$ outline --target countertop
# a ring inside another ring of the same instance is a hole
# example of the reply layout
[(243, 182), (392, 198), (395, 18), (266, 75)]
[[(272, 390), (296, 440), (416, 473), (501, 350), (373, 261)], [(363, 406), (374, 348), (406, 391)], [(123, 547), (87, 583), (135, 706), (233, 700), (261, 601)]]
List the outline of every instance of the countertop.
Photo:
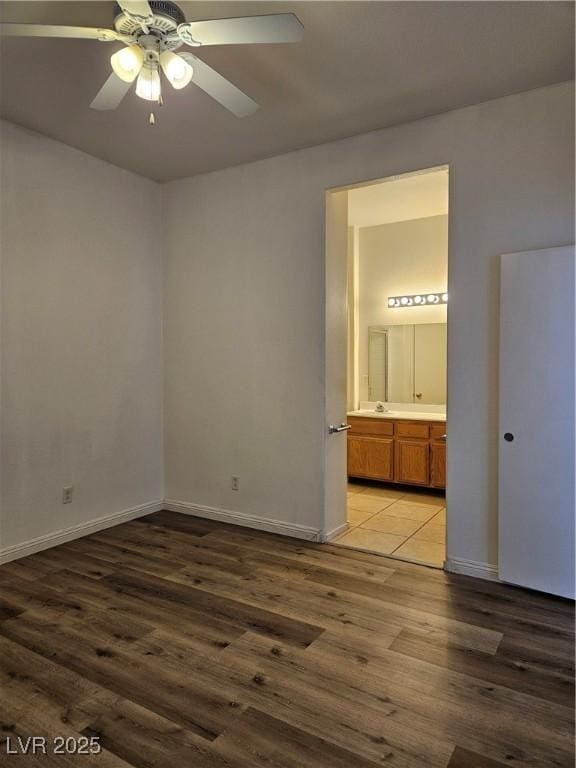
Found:
[(379, 412), (371, 410), (358, 410), (349, 412), (348, 416), (397, 420), (401, 419), (408, 420), (418, 420), (444, 422), (446, 421), (446, 414), (434, 412), (406, 411), (397, 411), (391, 410), (387, 412)]

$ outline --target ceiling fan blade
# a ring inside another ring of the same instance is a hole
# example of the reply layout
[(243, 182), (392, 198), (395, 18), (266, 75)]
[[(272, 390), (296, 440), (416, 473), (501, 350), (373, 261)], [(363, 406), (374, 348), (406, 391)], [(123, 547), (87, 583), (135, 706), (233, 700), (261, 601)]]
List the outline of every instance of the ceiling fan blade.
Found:
[(204, 45), (271, 43), (283, 43), (298, 42), (303, 39), (304, 29), (298, 18), (293, 13), (289, 13), (200, 21), (186, 22), (178, 26), (178, 34), (183, 41), (191, 46)]
[(11, 23), (0, 23), (0, 36), (44, 37), (71, 38), (90, 39), (108, 42), (120, 41), (129, 42), (135, 40), (130, 36), (122, 35), (111, 29), (103, 28), (80, 27), (48, 25)]
[(127, 82), (121, 79), (113, 72), (112, 72), (90, 105), (91, 108), (97, 110), (112, 110), (118, 107), (124, 97), (128, 92), (132, 86), (132, 82)]
[(178, 53), (183, 58), (192, 66), (193, 70), (192, 82), (227, 109), (238, 117), (245, 117), (253, 114), (259, 107), (256, 102), (221, 75), (191, 53)]
[(153, 19), (153, 12), (147, 0), (117, 0), (118, 4), (127, 16), (134, 21), (144, 26), (152, 25)]

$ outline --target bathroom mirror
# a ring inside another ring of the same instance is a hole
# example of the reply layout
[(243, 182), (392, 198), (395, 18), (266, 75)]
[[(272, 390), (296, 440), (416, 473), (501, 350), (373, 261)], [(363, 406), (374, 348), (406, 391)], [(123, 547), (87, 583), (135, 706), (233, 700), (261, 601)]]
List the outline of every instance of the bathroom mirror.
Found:
[(416, 403), (442, 405), (446, 404), (447, 338), (447, 327), (445, 323), (431, 323), (429, 324), (372, 326), (368, 330), (368, 399), (372, 402)]

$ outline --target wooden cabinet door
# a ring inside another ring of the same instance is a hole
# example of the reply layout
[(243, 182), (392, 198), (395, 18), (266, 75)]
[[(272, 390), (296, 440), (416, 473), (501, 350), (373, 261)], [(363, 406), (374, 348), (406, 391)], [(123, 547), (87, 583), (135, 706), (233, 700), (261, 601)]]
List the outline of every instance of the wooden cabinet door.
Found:
[(392, 481), (394, 477), (393, 446), (393, 438), (378, 438), (348, 435), (347, 444), (347, 455), (348, 475), (354, 477), (361, 477)]
[(401, 483), (421, 485), (429, 485), (430, 472), (429, 447), (430, 443), (426, 440), (411, 440), (397, 439), (395, 449), (395, 481)]
[(439, 488), (445, 488), (446, 484), (446, 442), (431, 442), (431, 486)]

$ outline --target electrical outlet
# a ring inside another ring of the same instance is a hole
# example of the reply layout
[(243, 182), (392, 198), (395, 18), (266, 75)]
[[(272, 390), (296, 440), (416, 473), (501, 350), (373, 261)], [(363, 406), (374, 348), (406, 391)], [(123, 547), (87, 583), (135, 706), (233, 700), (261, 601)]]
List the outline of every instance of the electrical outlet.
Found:
[(232, 476), (231, 481), (231, 486), (232, 490), (237, 491), (239, 490), (239, 484), (240, 478), (237, 476)]
[(73, 486), (67, 486), (62, 488), (62, 503), (67, 504), (72, 502), (73, 492)]

